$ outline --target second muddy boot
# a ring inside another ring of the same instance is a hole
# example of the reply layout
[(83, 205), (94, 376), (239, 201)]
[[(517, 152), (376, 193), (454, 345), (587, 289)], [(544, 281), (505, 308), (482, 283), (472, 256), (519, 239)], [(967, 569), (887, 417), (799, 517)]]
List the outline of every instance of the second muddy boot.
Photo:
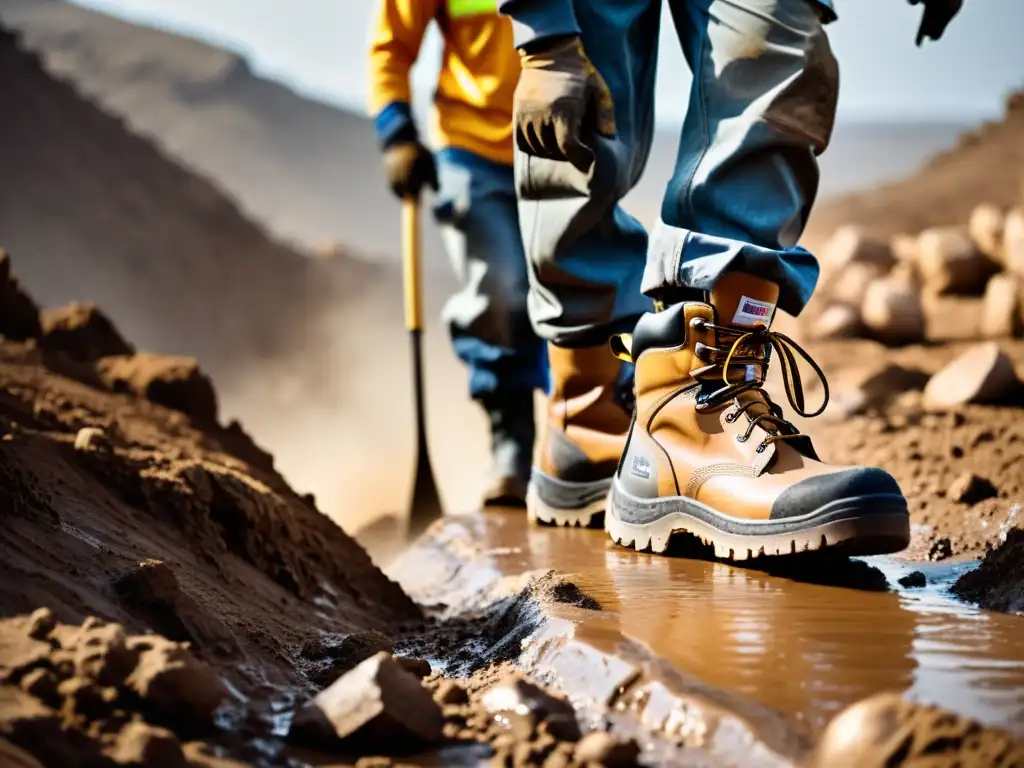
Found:
[(482, 502), (485, 507), (502, 506), (524, 507), (530, 472), (535, 433), (533, 389), (492, 396), (481, 401), (489, 421), (491, 441), (492, 465)]
[(551, 344), (549, 348), (551, 382), (546, 429), (538, 450), (538, 460), (533, 468), (527, 498), (529, 518), (542, 523), (571, 526), (586, 526), (599, 523), (605, 509), (606, 500), (628, 431), (633, 404), (631, 370), (612, 355), (606, 345), (577, 349), (562, 348)]
[(827, 403), (827, 381), (812, 360), (790, 338), (769, 330), (779, 292), (776, 284), (731, 272), (721, 279), (708, 302), (687, 302), (642, 317), (633, 335), (612, 341), (619, 354), (635, 361), (636, 417), (613, 487), (606, 528), (613, 540), (631, 547), (664, 552), (673, 533), (686, 531), (713, 545), (717, 556), (735, 560), (836, 547), (849, 554), (879, 554), (900, 551), (910, 542), (907, 504), (896, 481), (882, 469), (829, 465), (817, 456), (809, 438), (793, 426), (763, 388), (770, 355), (776, 354), (791, 405), (800, 416), (818, 415), (806, 412), (796, 357), (799, 353), (821, 378)]

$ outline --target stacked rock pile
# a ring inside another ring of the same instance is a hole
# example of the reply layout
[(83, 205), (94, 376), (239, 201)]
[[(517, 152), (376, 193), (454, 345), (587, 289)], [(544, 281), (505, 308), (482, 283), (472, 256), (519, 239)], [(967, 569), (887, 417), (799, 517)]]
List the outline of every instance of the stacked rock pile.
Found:
[(1024, 204), (1007, 210), (985, 202), (974, 209), (967, 225), (930, 228), (914, 234), (900, 234), (886, 240), (854, 224), (839, 228), (822, 251), (819, 297), (805, 319), (807, 334), (818, 339), (865, 337), (893, 346), (936, 340), (932, 331), (942, 313), (949, 311), (949, 298), (959, 298), (977, 311), (966, 312), (974, 326), (969, 335), (993, 339), (1024, 336)]

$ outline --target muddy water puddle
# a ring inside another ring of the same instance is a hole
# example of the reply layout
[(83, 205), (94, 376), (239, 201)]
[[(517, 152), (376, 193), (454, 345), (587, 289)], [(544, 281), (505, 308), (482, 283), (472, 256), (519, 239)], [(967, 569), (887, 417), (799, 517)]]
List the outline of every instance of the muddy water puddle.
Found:
[[(706, 682), (782, 711), (818, 729), (842, 707), (879, 691), (903, 691), (911, 698), (938, 704), (1024, 736), (1024, 618), (986, 612), (961, 603), (948, 595), (948, 587), (970, 564), (906, 564), (887, 557), (835, 562), (818, 559), (782, 567), (782, 575), (689, 557), (647, 555), (615, 546), (601, 530), (539, 528), (528, 525), (522, 511), (489, 513), (465, 518), (473, 539), (496, 570), (506, 575), (538, 569), (554, 569), (571, 574), (581, 590), (599, 602), (605, 617), (614, 616), (623, 635), (642, 642), (656, 654)], [(914, 569), (924, 571), (929, 584), (922, 589), (904, 589), (897, 581)], [(607, 633), (595, 625), (592, 640), (597, 646)], [(578, 629), (578, 636), (588, 637), (586, 621)]]

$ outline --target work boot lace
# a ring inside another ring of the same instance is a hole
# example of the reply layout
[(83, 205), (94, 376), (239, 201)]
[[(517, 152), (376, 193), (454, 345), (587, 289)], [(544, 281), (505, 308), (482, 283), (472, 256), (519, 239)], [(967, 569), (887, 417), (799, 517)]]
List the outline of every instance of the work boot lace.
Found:
[[(696, 318), (691, 322), (696, 330), (714, 331), (718, 345), (695, 344), (695, 355), (708, 366), (692, 372), (703, 386), (697, 398), (697, 410), (702, 411), (714, 410), (732, 401), (737, 406), (724, 417), (730, 424), (752, 409), (763, 411), (751, 417), (743, 434), (737, 438), (741, 443), (749, 440), (755, 427), (760, 427), (769, 434), (758, 445), (757, 452), (762, 453), (772, 443), (783, 440), (806, 439), (783, 415), (783, 409), (772, 401), (764, 386), (772, 350), (776, 351), (780, 360), (787, 398), (796, 413), (803, 418), (812, 418), (821, 414), (829, 402), (828, 382), (822, 370), (802, 347), (789, 337), (763, 326), (747, 329), (717, 325), (701, 318)], [(803, 386), (796, 355), (802, 357), (815, 373), (823, 386), (823, 399), (820, 407), (812, 413), (806, 410)], [(757, 394), (750, 397), (740, 398), (745, 393)]]

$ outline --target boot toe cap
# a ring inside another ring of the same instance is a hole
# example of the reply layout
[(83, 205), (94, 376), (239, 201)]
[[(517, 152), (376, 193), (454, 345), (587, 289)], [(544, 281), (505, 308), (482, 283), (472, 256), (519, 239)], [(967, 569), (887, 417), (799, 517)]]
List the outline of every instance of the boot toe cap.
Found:
[(774, 520), (798, 517), (819, 512), (840, 511), (854, 505), (858, 508), (858, 512), (869, 513), (873, 510), (881, 512), (892, 512), (894, 506), (902, 505), (905, 509), (906, 503), (898, 483), (889, 473), (877, 468), (851, 468), (802, 480), (787, 489), (777, 498), (772, 507), (770, 518)]

